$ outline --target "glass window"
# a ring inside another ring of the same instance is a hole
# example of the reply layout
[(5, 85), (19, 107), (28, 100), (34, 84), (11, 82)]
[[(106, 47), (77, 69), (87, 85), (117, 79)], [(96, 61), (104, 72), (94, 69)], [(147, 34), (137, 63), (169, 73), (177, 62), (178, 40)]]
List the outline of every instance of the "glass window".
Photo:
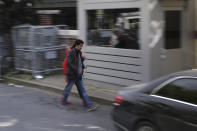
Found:
[(159, 90), (156, 94), (157, 95), (165, 97), (172, 98), (178, 100), (185, 101), (183, 102), (188, 102), (193, 104), (197, 104), (197, 79), (192, 78), (188, 79), (190, 78), (183, 78), (185, 79), (180, 79), (168, 84)]
[(173, 49), (180, 48), (180, 41), (181, 29), (180, 31), (181, 27), (181, 11), (165, 11), (165, 24), (166, 22), (165, 29), (165, 49)]
[(89, 10), (87, 11), (88, 19), (88, 35), (87, 37), (88, 41), (88, 45), (101, 46), (118, 48), (129, 49), (139, 49), (139, 29), (140, 17), (140, 13), (138, 8), (134, 8), (130, 9), (115, 9), (95, 10)]

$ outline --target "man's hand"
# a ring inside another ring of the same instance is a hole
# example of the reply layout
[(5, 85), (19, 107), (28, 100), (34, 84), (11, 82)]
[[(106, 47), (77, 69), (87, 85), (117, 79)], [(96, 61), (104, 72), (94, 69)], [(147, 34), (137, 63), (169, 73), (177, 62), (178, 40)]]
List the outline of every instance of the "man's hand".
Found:
[(82, 74), (82, 70), (80, 70), (79, 74)]
[(86, 57), (82, 55), (83, 60), (87, 59), (86, 58)]

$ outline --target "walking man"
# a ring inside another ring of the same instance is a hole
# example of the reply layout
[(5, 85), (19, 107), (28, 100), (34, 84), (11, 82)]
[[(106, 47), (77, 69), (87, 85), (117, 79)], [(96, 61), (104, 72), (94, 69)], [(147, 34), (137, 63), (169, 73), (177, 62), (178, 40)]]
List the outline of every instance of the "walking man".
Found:
[[(70, 51), (74, 44), (75, 43), (75, 39), (71, 39), (68, 45), (67, 44), (66, 54), (63, 64), (63, 70), (65, 76), (67, 72), (67, 59), (69, 51)], [(83, 97), (77, 84), (79, 83), (75, 83), (76, 86), (81, 99), (83, 100), (83, 104), (85, 107), (85, 100), (84, 102)], [(66, 76), (65, 81), (67, 83), (68, 83), (68, 79)], [(70, 103), (67, 99), (66, 104), (71, 104), (71, 101)], [(83, 60), (85, 60), (85, 57), (82, 55)], [(82, 54), (81, 50), (80, 53)], [(62, 97), (61, 102), (63, 99)]]
[(80, 91), (85, 102), (85, 104), (88, 109), (88, 111), (92, 111), (96, 109), (96, 106), (93, 106), (89, 99), (89, 98), (86, 92), (82, 78), (84, 67), (83, 60), (84, 62), (84, 57), (82, 57), (81, 50), (83, 46), (84, 42), (83, 41), (78, 39), (78, 40), (75, 41), (75, 43), (69, 52), (67, 60), (67, 70), (66, 74), (68, 79), (68, 82), (64, 91), (64, 96), (62, 104), (66, 104), (67, 99), (70, 92), (72, 88), (72, 87), (75, 83), (77, 84)]

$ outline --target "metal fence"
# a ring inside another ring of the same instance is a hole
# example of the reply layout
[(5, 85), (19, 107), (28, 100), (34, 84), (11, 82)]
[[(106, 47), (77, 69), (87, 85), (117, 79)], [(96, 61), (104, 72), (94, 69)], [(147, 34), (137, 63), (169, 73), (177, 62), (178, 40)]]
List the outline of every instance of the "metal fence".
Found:
[(0, 80), (2, 80), (1, 76), (2, 76), (3, 73), (7, 72), (10, 67), (12, 67), (12, 62), (11, 51), (11, 47), (7, 44), (4, 42), (3, 36), (0, 36)]
[(58, 28), (55, 26), (31, 26), (25, 25), (27, 26), (19, 26), (13, 27), (12, 31), (12, 35), (15, 49), (16, 48), (39, 48), (51, 46), (57, 46), (58, 44)]
[(18, 70), (20, 70), (33, 73), (34, 74), (44, 73), (62, 69), (62, 63), (65, 57), (65, 47), (61, 47), (57, 48), (46, 48), (33, 50), (21, 49), (16, 49), (15, 52), (15, 68)]
[(5, 57), (6, 57), (10, 55), (10, 47), (6, 45), (1, 44), (1, 41), (0, 44), (0, 56)]
[(12, 36), (14, 44), (15, 50), (15, 69), (22, 71), (34, 73), (33, 74), (49, 73), (53, 71), (60, 70), (62, 69), (62, 63), (65, 57), (65, 52), (66, 44), (62, 44), (62, 43), (58, 41), (58, 28), (60, 27), (52, 26), (31, 26), (27, 25), (29, 26), (18, 26), (13, 28), (12, 32)]

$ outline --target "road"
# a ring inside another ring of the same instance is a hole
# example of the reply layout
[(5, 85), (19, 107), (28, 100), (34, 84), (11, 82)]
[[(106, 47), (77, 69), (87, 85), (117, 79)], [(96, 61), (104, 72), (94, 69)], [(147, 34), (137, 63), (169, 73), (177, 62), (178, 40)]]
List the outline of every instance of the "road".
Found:
[(112, 121), (110, 116), (111, 106), (101, 105), (100, 106), (97, 111), (87, 112), (85, 107), (83, 107), (80, 98), (69, 96), (69, 100), (73, 103), (70, 105), (64, 106), (60, 104), (60, 99), (61, 95), (51, 92), (41, 90), (33, 88), (29, 88), (21, 86), (4, 84), (0, 83), (0, 131), (113, 131), (115, 130), (113, 126)]

